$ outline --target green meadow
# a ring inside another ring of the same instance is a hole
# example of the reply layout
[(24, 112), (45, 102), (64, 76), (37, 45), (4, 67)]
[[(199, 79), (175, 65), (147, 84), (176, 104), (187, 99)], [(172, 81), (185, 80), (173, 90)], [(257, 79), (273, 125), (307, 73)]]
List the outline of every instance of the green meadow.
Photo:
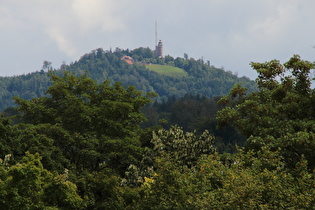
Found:
[(182, 69), (173, 66), (163, 65), (152, 64), (150, 65), (146, 65), (146, 67), (150, 70), (158, 73), (162, 75), (170, 76), (175, 77), (182, 77), (187, 76), (187, 72)]

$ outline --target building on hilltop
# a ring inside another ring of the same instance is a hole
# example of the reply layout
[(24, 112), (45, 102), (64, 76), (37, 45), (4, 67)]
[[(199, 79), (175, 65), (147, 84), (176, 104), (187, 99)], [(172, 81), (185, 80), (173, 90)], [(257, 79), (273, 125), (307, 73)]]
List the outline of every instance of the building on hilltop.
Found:
[(127, 62), (129, 64), (134, 64), (134, 61), (132, 57), (128, 56), (124, 56), (120, 59), (122, 60), (126, 60), (124, 61)]
[(156, 46), (155, 53), (156, 57), (160, 58), (163, 57), (163, 44), (161, 40), (159, 40), (158, 44)]

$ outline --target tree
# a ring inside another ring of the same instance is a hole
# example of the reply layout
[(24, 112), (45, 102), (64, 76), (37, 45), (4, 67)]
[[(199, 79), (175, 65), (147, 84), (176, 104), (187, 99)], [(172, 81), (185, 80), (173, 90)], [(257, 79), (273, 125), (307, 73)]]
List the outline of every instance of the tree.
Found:
[(169, 130), (161, 129), (154, 133), (151, 141), (154, 146), (153, 150), (157, 153), (158, 156), (163, 156), (164, 152), (168, 154), (173, 158), (178, 161), (183, 165), (191, 167), (191, 166), (195, 165), (196, 161), (204, 154), (213, 154), (216, 150), (214, 146), (214, 137), (210, 135), (208, 131), (204, 131), (202, 135), (198, 136), (197, 137), (196, 132), (184, 132), (181, 127), (177, 126), (172, 126)]
[(26, 153), (26, 155), (21, 161), (21, 162), (15, 165), (10, 165), (7, 157), (4, 161), (0, 162), (0, 209), (43, 209), (50, 208), (55, 209), (59, 208), (64, 209), (83, 209), (85, 205), (82, 198), (78, 194), (76, 185), (67, 180), (67, 173), (59, 175), (58, 174), (54, 174), (44, 169), (40, 161), (41, 158), (38, 153), (34, 155)]
[(140, 163), (136, 165), (131, 165), (126, 172), (126, 179), (125, 181), (128, 186), (140, 186), (143, 182), (145, 178), (143, 177), (149, 177), (156, 172), (154, 169), (159, 170), (158, 162), (162, 159), (167, 158), (164, 160), (170, 159), (180, 168), (184, 170), (195, 167), (198, 160), (201, 156), (215, 153), (216, 149), (214, 145), (214, 137), (210, 135), (208, 131), (204, 131), (201, 135), (197, 135), (196, 132), (184, 132), (182, 128), (178, 126), (172, 126), (169, 130), (161, 129), (156, 128), (152, 133), (151, 148), (146, 148), (142, 159)]
[[(238, 154), (228, 155), (225, 157), (214, 154), (201, 156), (193, 168), (184, 168), (174, 159), (167, 154), (157, 160), (157, 171), (150, 177), (146, 177), (144, 183), (141, 187), (142, 191), (142, 196), (139, 200), (137, 209), (288, 209), (292, 208), (311, 209), (314, 204), (314, 172), (307, 172), (307, 163), (302, 158), (292, 170), (288, 170), (283, 167), (282, 159), (278, 152), (269, 151), (265, 147), (259, 152), (248, 152), (240, 150)], [(292, 171), (299, 172), (293, 176)]]
[(184, 59), (187, 60), (188, 60), (188, 54), (186, 53), (184, 53)]
[(42, 70), (52, 70), (51, 64), (53, 63), (45, 60), (43, 63), (42, 68)]
[(238, 85), (233, 88), (228, 96), (222, 98), (219, 102), (231, 105), (218, 112), (217, 117), (220, 122), (221, 126), (228, 124), (232, 125), (247, 137), (246, 149), (257, 151), (264, 147), (268, 148), (272, 151), (279, 151), (283, 157), (287, 167), (291, 168), (295, 167), (296, 163), (304, 156), (308, 161), (310, 170), (315, 166), (314, 160), (315, 156), (313, 152), (315, 148), (315, 132), (313, 127), (315, 116), (315, 96), (314, 92), (311, 88), (310, 70), (314, 68), (314, 63), (302, 60), (298, 55), (294, 55), (289, 61), (282, 65), (279, 61), (275, 60), (263, 63), (251, 63), (252, 67), (259, 73), (257, 80), (259, 91), (245, 95), (246, 90)]
[(63, 78), (55, 75), (51, 75), (53, 83), (47, 91), (48, 96), (37, 98), (27, 101), (20, 98), (15, 98), (18, 105), (18, 109), (22, 114), (22, 122), (26, 123), (30, 123), (37, 126), (49, 125), (45, 127), (54, 128), (41, 131), (54, 140), (54, 144), (62, 149), (63, 154), (67, 154), (67, 158), (78, 167), (88, 167), (92, 169), (98, 169), (100, 163), (106, 162), (107, 166), (117, 169), (120, 172), (139, 157), (141, 153), (141, 145), (139, 139), (141, 131), (139, 124), (146, 119), (141, 112), (142, 107), (151, 101), (148, 97), (143, 96), (141, 92), (130, 86), (126, 88), (122, 87), (120, 83), (116, 83), (112, 85), (107, 81), (99, 85), (85, 75), (79, 78), (70, 73), (66, 72)]

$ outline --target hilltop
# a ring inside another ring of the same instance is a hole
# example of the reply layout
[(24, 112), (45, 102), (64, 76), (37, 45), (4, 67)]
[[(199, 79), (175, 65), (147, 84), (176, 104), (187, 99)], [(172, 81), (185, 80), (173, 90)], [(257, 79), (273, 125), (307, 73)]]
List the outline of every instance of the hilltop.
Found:
[[(156, 58), (152, 49), (142, 47), (132, 50), (117, 49), (113, 51), (104, 50), (100, 48), (92, 51), (84, 55), (78, 60), (67, 65), (63, 64), (57, 69), (50, 69), (53, 74), (62, 75), (66, 70), (78, 76), (86, 74), (96, 81), (97, 83), (101, 83), (106, 80), (121, 82), (123, 86), (131, 85), (144, 92), (155, 92), (159, 94), (158, 100), (163, 100), (169, 97), (181, 97), (187, 94), (210, 97), (226, 95), (235, 84), (240, 83), (251, 91), (256, 90), (255, 82), (246, 77), (238, 77), (230, 72), (209, 65), (201, 59), (173, 57), (168, 55), (163, 58)], [(50, 85), (50, 77), (47, 71), (44, 69), (40, 71), (23, 75), (11, 77), (0, 77), (0, 84), (1, 88), (0, 95), (0, 110), (14, 105), (13, 97), (17, 96), (27, 100), (30, 99), (43, 96)], [(129, 56), (133, 59), (133, 63), (128, 63), (120, 58), (124, 56)]]

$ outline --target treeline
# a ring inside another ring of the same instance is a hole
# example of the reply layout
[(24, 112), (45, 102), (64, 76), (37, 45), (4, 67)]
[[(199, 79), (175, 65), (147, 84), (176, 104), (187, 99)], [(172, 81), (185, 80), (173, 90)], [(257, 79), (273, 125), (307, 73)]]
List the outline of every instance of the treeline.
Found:
[(50, 78), (47, 73), (42, 70), (38, 72), (25, 75), (10, 77), (0, 77), (0, 87), (1, 85), (0, 94), (0, 99), (1, 101), (0, 106), (0, 110), (4, 110), (6, 108), (11, 107), (15, 105), (13, 98), (17, 96), (27, 100), (45, 95), (47, 89), (51, 83)]
[[(61, 76), (65, 70), (73, 73), (77, 76), (87, 74), (99, 84), (106, 80), (114, 82), (120, 81), (124, 86), (131, 85), (144, 92), (155, 92), (159, 94), (158, 100), (162, 101), (172, 96), (181, 97), (187, 94), (192, 95), (198, 95), (210, 97), (226, 95), (235, 83), (241, 83), (251, 91), (257, 89), (255, 83), (249, 79), (245, 77), (240, 78), (230, 72), (210, 66), (201, 59), (196, 60), (185, 55), (185, 58), (174, 58), (170, 56), (165, 56), (165, 58), (156, 58), (152, 50), (148, 48), (139, 48), (132, 50), (123, 50), (118, 48), (114, 51), (105, 51), (101, 49), (94, 50), (90, 53), (84, 55), (78, 60), (68, 65), (64, 64), (58, 69), (52, 69), (49, 61), (44, 61), (43, 67), (40, 71), (19, 76), (9, 77), (0, 77), (0, 101), (1, 99), (0, 110), (14, 105), (13, 97), (17, 96), (27, 100), (37, 97), (43, 96), (50, 85), (51, 85), (47, 71), (50, 70), (55, 74)], [(183, 69), (188, 73), (188, 77), (172, 77), (161, 75), (147, 69), (144, 64), (153, 63), (176, 66)], [(131, 56), (136, 61), (136, 65), (130, 65), (120, 59), (125, 55)]]
[[(11, 118), (0, 116), (0, 154), (4, 157), (0, 161), (0, 209), (7, 209), (313, 209), (315, 202), (315, 177), (314, 168), (315, 132), (314, 128), (315, 110), (315, 93), (311, 86), (310, 69), (315, 68), (315, 64), (294, 56), (284, 65), (275, 60), (263, 63), (252, 63), (252, 67), (260, 74), (257, 79), (258, 91), (247, 93), (247, 89), (238, 84), (232, 88), (229, 94), (219, 99), (218, 109), (189, 113), (202, 121), (213, 120), (212, 112), (216, 112), (216, 120), (219, 127), (230, 125), (246, 138), (245, 146), (238, 148), (238, 153), (218, 153), (215, 142), (215, 137), (207, 130), (185, 132), (180, 126), (169, 125), (177, 116), (187, 112), (186, 108), (193, 106), (204, 109), (218, 100), (186, 95), (185, 99), (172, 99), (161, 104), (166, 106), (161, 108), (156, 104), (146, 108), (162, 109), (159, 124), (144, 129), (141, 125), (146, 121), (144, 114), (141, 110), (150, 103), (154, 93), (144, 94), (132, 86), (124, 87), (120, 84), (108, 81), (98, 84), (86, 75), (79, 78), (68, 72), (61, 76), (51, 75), (52, 84), (47, 91), (47, 96), (26, 100), (16, 97), (17, 104), (16, 115)], [(179, 121), (187, 126), (197, 123), (190, 117), (183, 121)], [(167, 110), (171, 105), (175, 109), (183, 106), (179, 113)], [(203, 114), (209, 115), (209, 119), (201, 118)], [(162, 129), (163, 124), (169, 128)]]

